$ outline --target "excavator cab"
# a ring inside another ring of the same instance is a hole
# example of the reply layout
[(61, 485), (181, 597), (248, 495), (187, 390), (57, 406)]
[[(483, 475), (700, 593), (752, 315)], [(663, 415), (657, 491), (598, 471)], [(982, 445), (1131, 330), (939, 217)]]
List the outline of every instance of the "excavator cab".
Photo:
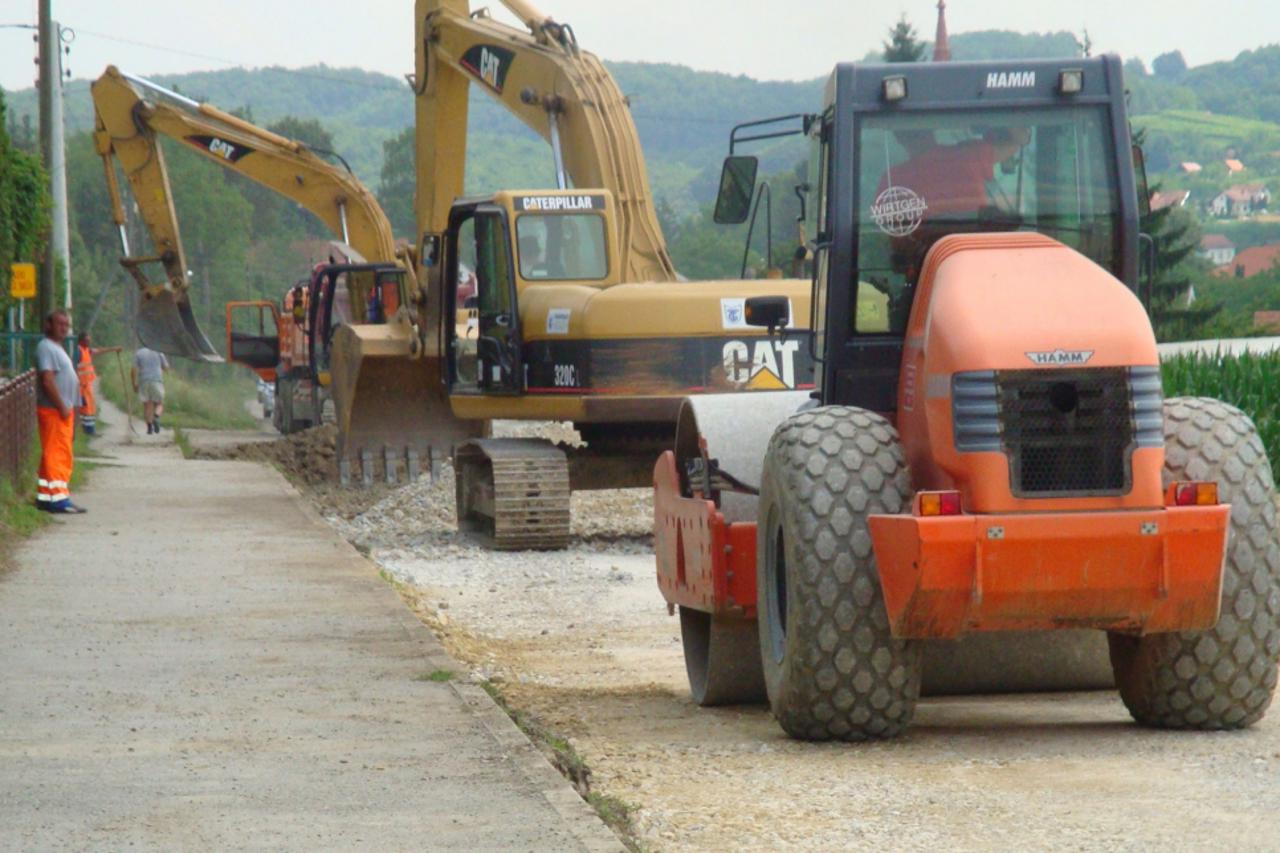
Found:
[[(526, 388), (523, 352), (522, 296), (531, 288), (599, 288), (618, 283), (616, 239), (611, 213), (613, 196), (605, 190), (581, 191), (505, 191), (487, 199), (458, 201), (451, 209), (445, 254), (446, 317), (452, 313), (459, 320), (448, 329), (449, 385), (453, 394), (519, 394)], [(547, 332), (554, 333), (558, 322), (564, 325), (561, 333), (568, 332), (568, 313), (546, 316)]]

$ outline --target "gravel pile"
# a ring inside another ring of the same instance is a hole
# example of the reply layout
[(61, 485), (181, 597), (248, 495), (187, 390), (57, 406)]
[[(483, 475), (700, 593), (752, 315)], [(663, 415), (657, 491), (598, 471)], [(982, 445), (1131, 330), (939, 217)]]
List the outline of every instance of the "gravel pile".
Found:
[[(456, 531), (455, 482), (453, 468), (446, 463), (434, 483), (424, 477), (416, 483), (385, 489), (381, 497), (366, 508), (354, 513), (343, 511), (346, 507), (331, 500), (322, 502), (327, 520), (346, 538), (365, 551), (393, 549), (424, 552), (430, 558), (454, 557), (473, 560), (486, 548)], [(571, 500), (573, 546), (595, 551), (626, 553), (649, 553), (652, 547), (652, 497), (649, 489), (621, 489), (573, 493)]]

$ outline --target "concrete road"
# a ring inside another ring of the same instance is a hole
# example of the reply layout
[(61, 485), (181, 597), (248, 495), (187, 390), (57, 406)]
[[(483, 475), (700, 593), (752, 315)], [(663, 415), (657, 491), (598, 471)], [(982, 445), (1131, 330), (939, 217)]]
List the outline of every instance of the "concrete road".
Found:
[(112, 457), (77, 499), (91, 513), (62, 519), (18, 550), (16, 569), (0, 579), (0, 848), (274, 848), (620, 850), (617, 840), (477, 685), (427, 680), (434, 671), (462, 672), (371, 566), (322, 523), (279, 475), (264, 466), (237, 462), (183, 461), (169, 442), (125, 435), (123, 415), (107, 410), (102, 417), (114, 425), (97, 446)]

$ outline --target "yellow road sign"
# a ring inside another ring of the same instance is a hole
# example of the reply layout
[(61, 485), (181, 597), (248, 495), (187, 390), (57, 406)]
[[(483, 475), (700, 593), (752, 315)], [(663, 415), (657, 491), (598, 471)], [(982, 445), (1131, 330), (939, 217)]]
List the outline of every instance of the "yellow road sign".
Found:
[(36, 294), (36, 266), (31, 263), (12, 263), (11, 268), (11, 276), (10, 289), (11, 297), (21, 299), (34, 298)]

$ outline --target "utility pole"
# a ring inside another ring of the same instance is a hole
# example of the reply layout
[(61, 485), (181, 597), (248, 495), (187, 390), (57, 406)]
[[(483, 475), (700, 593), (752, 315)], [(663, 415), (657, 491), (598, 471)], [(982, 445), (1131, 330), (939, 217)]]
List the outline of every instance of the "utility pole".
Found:
[(56, 308), (57, 262), (62, 261), (67, 288), (63, 307), (70, 312), (71, 306), (69, 235), (67, 204), (64, 129), (62, 106), (61, 28), (51, 16), (51, 0), (39, 0), (38, 27), (39, 59), (39, 96), (40, 134), (43, 165), (51, 178), (52, 224), (50, 239), (47, 243), (41, 278), (38, 301), (41, 319)]
[[(51, 0), (39, 0), (38, 22), (39, 92), (39, 129), (43, 165), (50, 175), (53, 171), (53, 107), (54, 87), (57, 82), (53, 72), (57, 48), (56, 39), (51, 14)], [(47, 244), (37, 301), (41, 320), (54, 309), (56, 277), (56, 253), (51, 239)]]

